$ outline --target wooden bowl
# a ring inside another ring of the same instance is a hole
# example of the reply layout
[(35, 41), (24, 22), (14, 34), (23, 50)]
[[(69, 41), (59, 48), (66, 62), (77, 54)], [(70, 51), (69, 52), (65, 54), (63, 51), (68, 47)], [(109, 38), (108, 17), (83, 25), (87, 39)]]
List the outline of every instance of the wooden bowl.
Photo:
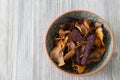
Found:
[[(110, 28), (110, 27), (105, 20), (98, 15), (92, 12), (83, 10), (75, 10), (71, 11), (64, 13), (55, 19), (51, 25), (50, 25), (46, 34), (45, 43), (46, 52), (49, 59), (54, 66), (61, 71), (66, 74), (73, 76), (88, 76), (96, 73), (105, 67), (110, 60), (112, 56), (114, 45), (114, 40), (112, 32)], [(101, 22), (103, 25), (104, 26), (103, 31), (105, 36), (104, 41), (106, 46), (106, 50), (104, 55), (101, 61), (97, 64), (92, 67), (90, 71), (78, 74), (79, 73), (76, 73), (69, 69), (65, 69), (57, 66), (57, 64), (50, 58), (49, 54), (52, 48), (50, 43), (53, 38), (56, 34), (56, 30), (60, 29), (59, 28), (58, 24), (59, 26), (60, 24), (68, 22), (68, 18), (66, 17), (73, 17), (78, 19), (82, 19), (87, 18), (93, 21)]]

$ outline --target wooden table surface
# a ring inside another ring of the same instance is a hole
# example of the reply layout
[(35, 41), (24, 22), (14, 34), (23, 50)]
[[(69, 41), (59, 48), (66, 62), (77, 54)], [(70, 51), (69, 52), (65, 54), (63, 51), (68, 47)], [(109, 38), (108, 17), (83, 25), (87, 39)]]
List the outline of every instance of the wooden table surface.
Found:
[[(120, 76), (120, 8), (120, 0), (0, 0), (0, 80), (119, 80)], [(52, 66), (45, 53), (44, 42), (46, 31), (49, 26), (54, 19), (64, 12), (68, 11), (70, 10), (88, 10), (100, 15), (101, 16), (109, 23), (114, 34), (115, 43), (115, 47), (113, 56), (111, 60), (107, 66), (101, 71), (94, 75), (86, 77), (74, 77), (66, 75), (60, 72), (53, 66)]]

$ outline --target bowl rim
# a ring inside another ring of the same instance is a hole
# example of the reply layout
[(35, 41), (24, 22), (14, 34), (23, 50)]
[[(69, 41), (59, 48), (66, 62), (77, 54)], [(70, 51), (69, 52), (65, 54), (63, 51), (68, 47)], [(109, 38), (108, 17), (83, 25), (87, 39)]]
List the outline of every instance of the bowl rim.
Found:
[[(113, 54), (114, 48), (114, 37), (111, 29), (110, 26), (102, 17), (95, 13), (87, 10), (72, 10), (65, 12), (60, 15), (56, 18), (54, 20), (52, 23), (52, 25), (51, 23), (49, 27), (48, 27), (46, 35), (45, 34), (44, 45), (46, 50), (45, 51), (47, 52), (45, 52), (48, 58), (52, 64), (53, 65), (60, 71), (63, 73), (64, 73), (71, 76), (76, 76), (80, 77), (89, 76), (94, 74), (100, 71), (101, 70), (107, 65), (111, 58)], [(48, 54), (46, 43), (46, 41), (48, 34), (49, 31), (52, 26), (58, 19), (66, 14), (71, 13), (72, 12), (85, 12), (95, 15), (97, 17), (105, 24), (109, 31), (111, 36), (112, 46), (112, 52), (111, 50), (109, 57), (108, 55), (108, 59), (103, 63), (104, 64), (100, 66), (102, 67), (100, 67), (94, 71), (87, 73), (82, 74), (78, 74), (70, 73), (61, 69), (57, 66), (56, 65), (51, 59), (49, 55)]]

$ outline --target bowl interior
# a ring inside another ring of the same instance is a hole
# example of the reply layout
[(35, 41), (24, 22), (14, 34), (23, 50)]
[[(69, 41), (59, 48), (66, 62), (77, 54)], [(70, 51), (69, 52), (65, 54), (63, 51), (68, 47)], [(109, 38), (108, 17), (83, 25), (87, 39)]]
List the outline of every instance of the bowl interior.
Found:
[[(113, 47), (112, 42), (112, 40), (111, 42), (112, 38), (111, 35), (107, 26), (107, 25), (104, 24), (102, 20), (97, 17), (97, 16), (93, 14), (88, 12), (83, 12), (85, 11), (81, 12), (83, 11), (78, 12), (80, 11), (76, 12), (70, 12), (59, 17), (52, 25), (48, 31), (46, 39), (46, 47), (48, 52), (48, 56), (52, 48), (50, 43), (53, 38), (56, 34), (56, 32), (59, 28), (58, 24), (59, 25), (63, 23), (69, 22), (68, 16), (69, 17), (74, 17), (72, 18), (82, 19), (86, 18), (91, 20), (94, 21), (101, 22), (103, 24), (104, 28), (103, 30), (105, 38), (104, 36), (104, 42), (106, 46), (106, 51), (101, 61), (98, 63), (92, 66), (90, 71), (82, 73), (83, 74), (89, 73), (96, 70), (97, 69), (101, 67), (104, 63), (105, 62), (106, 62), (109, 57), (109, 55), (110, 55), (112, 51), (112, 45)], [(61, 68), (63, 70), (70, 73), (76, 74), (78, 74), (73, 71), (69, 69)], [(55, 62), (54, 64), (57, 66), (57, 65)]]

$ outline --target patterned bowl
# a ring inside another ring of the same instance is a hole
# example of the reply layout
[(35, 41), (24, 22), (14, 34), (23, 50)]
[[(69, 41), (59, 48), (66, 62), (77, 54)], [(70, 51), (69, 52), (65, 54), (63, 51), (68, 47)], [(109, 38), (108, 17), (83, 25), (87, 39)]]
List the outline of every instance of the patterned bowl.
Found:
[[(104, 68), (108, 62), (109, 62), (113, 52), (114, 44), (114, 40), (112, 32), (109, 26), (101, 17), (94, 13), (89, 11), (81, 10), (73, 10), (75, 11), (70, 11), (63, 14), (56, 19), (55, 20), (50, 26), (46, 35), (45, 42), (46, 52), (52, 64), (56, 66), (57, 68), (58, 69), (64, 73), (69, 74), (67, 75), (80, 76), (88, 76), (94, 74)], [(73, 17), (79, 19), (87, 18), (93, 21), (101, 22), (103, 25), (104, 26), (103, 31), (105, 36), (104, 40), (106, 47), (106, 51), (101, 61), (97, 64), (93, 66), (92, 67), (90, 71), (78, 74), (69, 69), (65, 69), (57, 66), (57, 64), (50, 58), (49, 54), (52, 48), (50, 43), (53, 38), (56, 34), (56, 30), (60, 29), (59, 28), (58, 25), (64, 23), (68, 22), (68, 18), (66, 17)]]

